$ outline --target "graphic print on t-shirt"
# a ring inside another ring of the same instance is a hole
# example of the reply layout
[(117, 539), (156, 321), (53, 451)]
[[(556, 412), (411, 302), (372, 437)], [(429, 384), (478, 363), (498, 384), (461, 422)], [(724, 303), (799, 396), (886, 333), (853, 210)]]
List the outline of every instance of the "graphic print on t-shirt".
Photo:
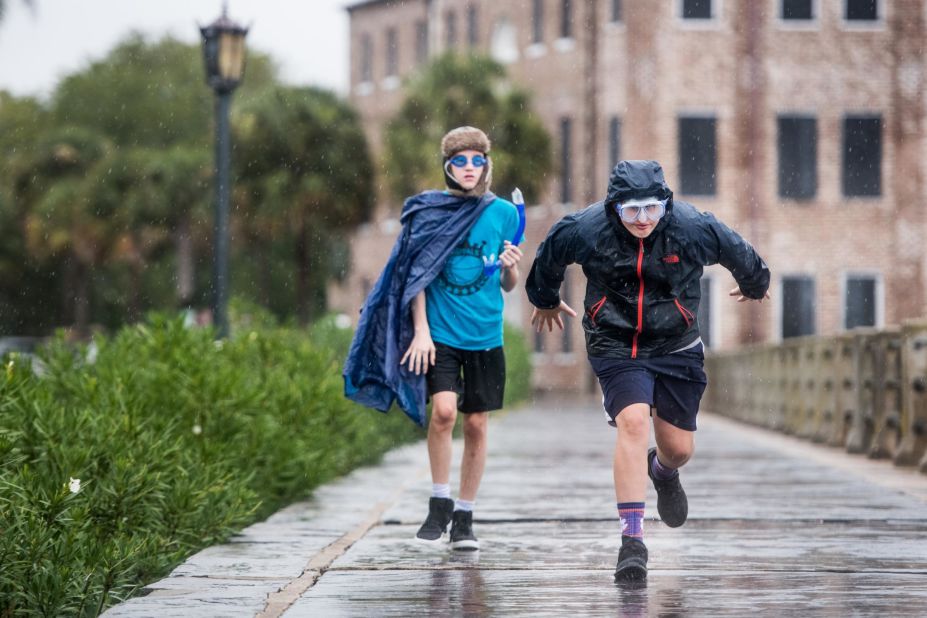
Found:
[(485, 350), (503, 345), (503, 302), (501, 282), (502, 269), (486, 269), (487, 265), (494, 264), (504, 245), (518, 225), (518, 212), (512, 204), (498, 198), (487, 208), (473, 225), (467, 235), (451, 252), (440, 272), (426, 289), (426, 310), (431, 335), (434, 342), (465, 350)]
[(490, 278), (485, 272), (484, 265), (489, 258), (484, 255), (486, 241), (471, 244), (466, 239), (454, 249), (448, 258), (444, 268), (438, 277), (437, 282), (444, 289), (456, 296), (469, 296), (480, 290)]

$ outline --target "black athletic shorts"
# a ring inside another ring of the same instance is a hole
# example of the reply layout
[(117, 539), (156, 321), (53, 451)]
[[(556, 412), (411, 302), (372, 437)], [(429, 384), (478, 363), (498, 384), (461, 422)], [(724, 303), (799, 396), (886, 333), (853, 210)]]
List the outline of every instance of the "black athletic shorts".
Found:
[(701, 398), (707, 385), (707, 378), (704, 368), (704, 352), (703, 345), (699, 344), (689, 349), (657, 357), (641, 359), (620, 359), (596, 357), (588, 357), (603, 391), (603, 403), (609, 424), (614, 425), (614, 419), (625, 407), (637, 403), (643, 403), (651, 406), (660, 418), (684, 430), (695, 431), (697, 415)]
[(458, 393), (458, 411), (465, 413), (482, 412), (501, 409), (503, 405), (505, 378), (505, 359), (502, 347), (476, 351), (459, 349), (436, 342), (436, 362), (427, 372), (427, 383), (429, 396), (439, 392), (452, 391)]

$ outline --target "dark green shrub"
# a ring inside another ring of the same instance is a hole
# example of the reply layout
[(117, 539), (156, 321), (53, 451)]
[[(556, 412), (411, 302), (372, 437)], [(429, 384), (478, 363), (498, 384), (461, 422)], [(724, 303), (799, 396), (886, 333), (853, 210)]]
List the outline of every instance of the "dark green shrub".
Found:
[[(271, 319), (257, 308), (235, 311), (236, 337), (217, 344), (208, 330), (183, 328), (182, 321), (157, 317), (80, 349), (59, 340), (42, 350), (34, 372), (23, 356), (9, 356), (0, 369), (0, 615), (92, 616), (164, 574), (198, 549), (224, 540), (235, 531), (308, 494), (315, 487), (362, 464), (374, 462), (389, 448), (425, 435), (397, 409), (386, 415), (356, 406), (342, 396), (341, 366), (352, 334), (332, 316), (319, 321), (307, 331), (270, 327)], [(529, 360), (522, 336), (507, 331), (508, 401), (527, 393)], [(69, 491), (70, 479), (81, 479), (79, 493)]]
[[(312, 488), (361, 464), (370, 463), (391, 447), (424, 435), (400, 414), (383, 415), (351, 404), (342, 397), (341, 362), (328, 350), (318, 349), (304, 333), (280, 329), (253, 330), (217, 345), (208, 331), (184, 329), (180, 321), (157, 319), (98, 341), (95, 363), (87, 363), (87, 352), (57, 341), (41, 353), (43, 378), (36, 377), (20, 356), (7, 359), (0, 381), (0, 614), (92, 615), (167, 571), (195, 551), (226, 538), (234, 531), (309, 493)], [(82, 479), (79, 494), (68, 491), (69, 479)]]

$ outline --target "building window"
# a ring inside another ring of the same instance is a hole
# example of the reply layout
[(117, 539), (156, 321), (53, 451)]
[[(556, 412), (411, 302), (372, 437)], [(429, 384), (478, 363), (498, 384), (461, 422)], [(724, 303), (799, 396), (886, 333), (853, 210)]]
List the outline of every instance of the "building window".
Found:
[(610, 169), (616, 165), (620, 159), (621, 145), (621, 119), (617, 116), (612, 116), (609, 123), (609, 161)]
[(363, 83), (372, 82), (372, 64), (373, 54), (371, 38), (367, 33), (361, 36), (360, 81)]
[(781, 0), (781, 19), (786, 20), (810, 20), (814, 19), (814, 8), (813, 6), (814, 0)]
[(471, 47), (476, 47), (479, 42), (479, 32), (478, 11), (476, 5), (470, 5), (468, 8), (467, 22), (468, 20), (468, 45)]
[(702, 277), (700, 281), (700, 293), (701, 297), (697, 314), (697, 323), (702, 341), (705, 348), (710, 348), (713, 344), (713, 324), (711, 320), (712, 302), (712, 279), (709, 277)]
[(795, 199), (810, 199), (815, 196), (817, 185), (816, 160), (817, 131), (815, 118), (796, 116), (778, 116), (778, 135), (777, 140), (779, 173), (778, 184), (780, 197)]
[(716, 192), (716, 160), (717, 156), (716, 139), (716, 119), (703, 117), (680, 117), (679, 122), (679, 169), (681, 194), (714, 196)]
[(878, 0), (846, 0), (845, 9), (845, 19), (848, 21), (875, 21), (879, 19), (879, 4)]
[(572, 123), (571, 118), (561, 118), (560, 125), (561, 160), (560, 159), (561, 175), (561, 203), (565, 204), (572, 203), (572, 154), (571, 150), (572, 128)]
[(881, 116), (849, 116), (844, 119), (843, 144), (843, 192), (845, 196), (881, 196), (882, 123)]
[(519, 53), (517, 35), (517, 31), (508, 18), (504, 17), (494, 23), (490, 46), (490, 51), (491, 57), (503, 64), (508, 64), (517, 61), (519, 57)]
[(682, 0), (682, 15), (683, 19), (711, 19), (713, 16), (712, 0)]
[(782, 278), (782, 298), (781, 302), (782, 314), (782, 339), (815, 334), (815, 289), (814, 281), (811, 277), (803, 276), (791, 276)]
[(621, 22), (623, 18), (622, 15), (622, 0), (611, 0), (611, 22)]
[(448, 11), (445, 15), (445, 33), (446, 49), (452, 49), (456, 48), (457, 40), (457, 16), (455, 11)]
[(857, 327), (876, 326), (877, 317), (876, 313), (877, 303), (877, 281), (875, 277), (869, 276), (848, 276), (846, 283), (844, 310), (845, 317), (844, 325), (847, 330)]
[(427, 21), (423, 20), (416, 21), (416, 62), (420, 65), (426, 63), (428, 56), (428, 40), (429, 34)]
[(573, 8), (571, 0), (562, 0), (561, 25), (560, 34), (561, 38), (573, 38)]
[(538, 43), (542, 43), (544, 39), (544, 0), (533, 0), (532, 11), (532, 42), (536, 44)]
[(397, 33), (395, 28), (389, 28), (387, 31), (387, 35), (386, 39), (387, 43), (386, 54), (386, 76), (394, 76), (398, 75), (398, 50)]
[[(561, 332), (561, 353), (572, 353), (572, 346), (573, 332), (571, 328), (572, 322), (564, 319), (564, 326)], [(561, 287), (561, 300), (567, 304), (572, 306), (572, 300), (571, 279), (569, 270), (565, 270), (563, 281)]]

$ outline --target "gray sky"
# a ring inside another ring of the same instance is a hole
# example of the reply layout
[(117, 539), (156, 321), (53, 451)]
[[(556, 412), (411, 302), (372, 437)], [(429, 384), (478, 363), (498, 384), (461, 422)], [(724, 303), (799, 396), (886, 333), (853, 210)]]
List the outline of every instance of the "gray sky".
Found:
[[(90, 62), (101, 58), (120, 40), (133, 30), (155, 37), (168, 34), (190, 43), (199, 41), (198, 24), (206, 25), (221, 13), (222, 0), (34, 0), (35, 10), (30, 11), (21, 0), (7, 0), (7, 13), (0, 27), (0, 89), (19, 95), (47, 96), (61, 77), (84, 67)], [(229, 0), (229, 16), (245, 25), (251, 24), (247, 45), (270, 54), (278, 63), (282, 80), (295, 85), (312, 84), (331, 88), (343, 94), (347, 91), (348, 39), (348, 18), (343, 8), (350, 0)]]

